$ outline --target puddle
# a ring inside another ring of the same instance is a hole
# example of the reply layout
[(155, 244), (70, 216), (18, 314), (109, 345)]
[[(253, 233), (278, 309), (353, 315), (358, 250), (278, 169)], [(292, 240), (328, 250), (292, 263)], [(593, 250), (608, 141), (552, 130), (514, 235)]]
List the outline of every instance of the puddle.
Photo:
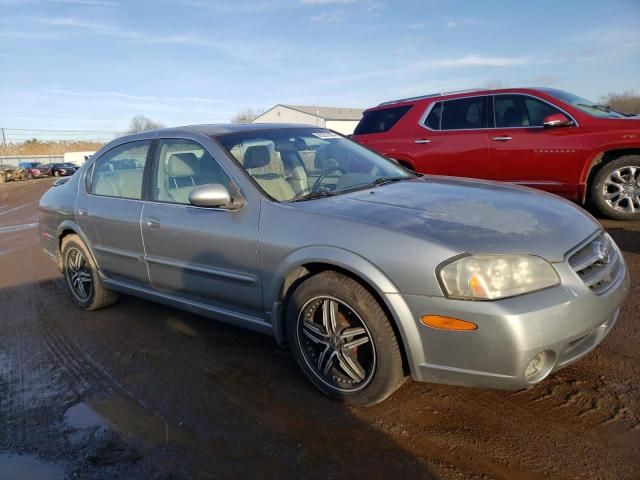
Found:
[(86, 404), (84, 403), (79, 403), (65, 411), (64, 419), (67, 424), (72, 427), (78, 429), (85, 429), (95, 427), (107, 427), (108, 425), (103, 418)]
[(0, 454), (0, 475), (3, 479), (20, 480), (60, 480), (64, 478), (64, 470), (59, 466), (55, 464), (47, 463), (35, 457), (23, 455)]

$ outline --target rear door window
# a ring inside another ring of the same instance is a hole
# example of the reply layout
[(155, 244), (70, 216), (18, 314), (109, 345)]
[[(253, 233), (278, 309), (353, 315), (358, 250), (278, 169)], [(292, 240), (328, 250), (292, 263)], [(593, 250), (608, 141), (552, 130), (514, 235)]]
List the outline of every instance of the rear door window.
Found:
[(441, 114), (441, 130), (456, 130), (479, 129), (487, 128), (487, 101), (488, 97), (484, 96), (480, 97), (471, 97), (444, 101)]
[(441, 130), (442, 105), (443, 107), (442, 102), (438, 102), (433, 106), (428, 115), (425, 121), (425, 126), (433, 130)]
[(411, 109), (412, 105), (405, 105), (369, 111), (364, 113), (364, 115), (354, 131), (354, 135), (358, 135), (367, 134), (387, 132)]
[(112, 149), (100, 157), (93, 166), (93, 174), (89, 190), (91, 194), (103, 196), (141, 200), (142, 196), (143, 173), (150, 144), (150, 141), (138, 141), (121, 145)]

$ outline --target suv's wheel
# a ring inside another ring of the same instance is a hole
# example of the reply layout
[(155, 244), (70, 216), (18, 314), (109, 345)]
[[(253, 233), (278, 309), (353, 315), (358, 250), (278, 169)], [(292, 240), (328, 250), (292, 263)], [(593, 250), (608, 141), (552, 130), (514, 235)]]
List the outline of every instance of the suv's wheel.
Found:
[(394, 331), (386, 314), (374, 297), (358, 282), (337, 272), (325, 271), (303, 281), (295, 290), (288, 301), (286, 313), (286, 332), (289, 345), (297, 364), (316, 387), (327, 395), (353, 405), (372, 405), (385, 399), (405, 381), (400, 350)]
[(601, 213), (611, 218), (619, 220), (640, 220), (640, 156), (632, 155), (627, 155), (605, 164), (596, 175), (591, 187), (591, 197), (594, 203)]
[(104, 287), (100, 279), (97, 268), (85, 244), (78, 235), (69, 235), (63, 238), (61, 249), (63, 264), (63, 271), (67, 287), (71, 294), (71, 298), (76, 305), (85, 310), (95, 310), (109, 306), (117, 300), (117, 293)]

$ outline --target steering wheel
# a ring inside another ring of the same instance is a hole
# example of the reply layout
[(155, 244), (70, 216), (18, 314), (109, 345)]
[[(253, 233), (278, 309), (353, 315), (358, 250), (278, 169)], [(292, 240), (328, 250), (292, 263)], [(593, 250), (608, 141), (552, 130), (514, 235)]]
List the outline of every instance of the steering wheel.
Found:
[(335, 166), (336, 167), (331, 167), (321, 173), (321, 174), (318, 178), (314, 183), (311, 189), (311, 192), (316, 192), (322, 183), (323, 180), (331, 173), (335, 171), (340, 171), (344, 174), (347, 174), (346, 173), (341, 167)]

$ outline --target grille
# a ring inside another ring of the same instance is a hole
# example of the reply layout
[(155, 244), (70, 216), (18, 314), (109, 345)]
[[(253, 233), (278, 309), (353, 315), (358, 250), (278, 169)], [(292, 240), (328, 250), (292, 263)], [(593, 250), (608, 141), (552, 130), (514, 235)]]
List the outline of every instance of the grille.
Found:
[(607, 233), (603, 233), (576, 251), (569, 259), (570, 266), (591, 290), (598, 295), (602, 295), (615, 286), (624, 273), (624, 266), (618, 249)]

